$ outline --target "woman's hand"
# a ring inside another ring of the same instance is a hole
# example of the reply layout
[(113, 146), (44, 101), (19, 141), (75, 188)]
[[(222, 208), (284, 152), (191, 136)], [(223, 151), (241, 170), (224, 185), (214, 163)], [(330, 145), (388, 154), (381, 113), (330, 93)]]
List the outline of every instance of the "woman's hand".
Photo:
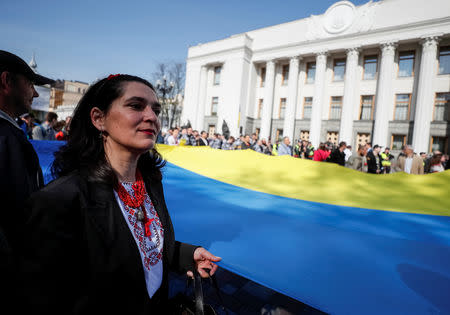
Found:
[[(194, 252), (193, 258), (195, 262), (195, 266), (198, 272), (202, 278), (207, 278), (213, 275), (219, 266), (213, 262), (221, 261), (221, 258), (213, 255), (205, 249), (199, 246)], [(189, 277), (193, 277), (192, 271), (188, 271), (187, 274)], [(209, 274), (208, 272), (209, 269)]]

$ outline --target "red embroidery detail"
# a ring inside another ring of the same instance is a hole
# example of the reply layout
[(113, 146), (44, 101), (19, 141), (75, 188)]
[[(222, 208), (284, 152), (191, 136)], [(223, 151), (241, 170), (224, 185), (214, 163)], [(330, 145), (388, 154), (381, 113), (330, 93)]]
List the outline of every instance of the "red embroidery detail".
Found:
[[(162, 260), (162, 240), (164, 233), (163, 228), (156, 211), (152, 203), (145, 190), (145, 186), (143, 184), (143, 197), (139, 206), (143, 212), (144, 216), (144, 219), (142, 223), (138, 221), (135, 214), (136, 212), (134, 205), (138, 204), (140, 200), (130, 195), (123, 185), (119, 184), (118, 183), (116, 191), (121, 201), (123, 202), (125, 211), (128, 215), (126, 216), (132, 228), (132, 233), (137, 241), (139, 250), (142, 255), (144, 268), (148, 270)], [(140, 187), (139, 180), (143, 178), (138, 173), (136, 177), (137, 181), (133, 185), (133, 191), (136, 197), (140, 195)], [(125, 195), (122, 190), (123, 199), (120, 197), (119, 192), (122, 188), (125, 192)], [(127, 202), (131, 204), (126, 205)], [(154, 216), (151, 218), (148, 216)]]
[(150, 219), (146, 218), (144, 225), (145, 235), (147, 237), (151, 237), (151, 232), (150, 227), (151, 223), (155, 220), (154, 218)]
[(136, 182), (132, 184), (132, 188), (135, 196), (131, 196), (128, 192), (123, 186), (122, 184), (118, 183), (115, 188), (118, 195), (121, 200), (126, 206), (134, 208), (139, 208), (142, 204), (144, 202), (146, 190), (145, 192), (145, 185), (143, 181), (142, 176), (138, 170), (136, 176)]

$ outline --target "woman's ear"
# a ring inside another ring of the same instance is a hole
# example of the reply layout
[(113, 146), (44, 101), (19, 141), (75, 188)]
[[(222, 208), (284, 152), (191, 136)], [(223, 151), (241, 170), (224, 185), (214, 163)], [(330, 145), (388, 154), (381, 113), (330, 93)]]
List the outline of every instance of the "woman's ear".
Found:
[(91, 121), (92, 123), (98, 130), (103, 132), (104, 130), (104, 123), (105, 117), (104, 112), (97, 107), (93, 107), (91, 110), (90, 115)]

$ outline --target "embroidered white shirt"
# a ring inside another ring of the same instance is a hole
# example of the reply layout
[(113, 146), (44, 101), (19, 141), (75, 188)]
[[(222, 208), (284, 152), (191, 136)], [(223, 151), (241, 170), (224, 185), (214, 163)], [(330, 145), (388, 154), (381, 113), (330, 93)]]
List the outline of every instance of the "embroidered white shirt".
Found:
[[(138, 247), (140, 254), (144, 272), (147, 290), (150, 298), (154, 295), (161, 285), (163, 276), (163, 263), (162, 258), (163, 252), (164, 230), (160, 221), (157, 213), (147, 193), (145, 195), (144, 204), (147, 218), (151, 220), (150, 228), (151, 234), (149, 238), (144, 235), (144, 223), (137, 220), (136, 212), (141, 209), (136, 209), (126, 206), (119, 197), (116, 191), (114, 191), (115, 197)], [(133, 195), (132, 183), (121, 183), (130, 195)]]

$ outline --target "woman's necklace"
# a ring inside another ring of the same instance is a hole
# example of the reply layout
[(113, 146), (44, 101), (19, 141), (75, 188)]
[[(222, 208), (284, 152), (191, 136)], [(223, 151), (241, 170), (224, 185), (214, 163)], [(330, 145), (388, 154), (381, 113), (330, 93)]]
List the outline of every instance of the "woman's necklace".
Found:
[(144, 205), (145, 195), (146, 194), (145, 185), (141, 173), (137, 169), (136, 176), (136, 181), (132, 185), (134, 196), (128, 193), (121, 183), (117, 183), (115, 189), (121, 201), (127, 206), (136, 209), (136, 216), (137, 220), (144, 223), (144, 234), (150, 238), (151, 234), (150, 224), (155, 220), (147, 218), (147, 217)]

